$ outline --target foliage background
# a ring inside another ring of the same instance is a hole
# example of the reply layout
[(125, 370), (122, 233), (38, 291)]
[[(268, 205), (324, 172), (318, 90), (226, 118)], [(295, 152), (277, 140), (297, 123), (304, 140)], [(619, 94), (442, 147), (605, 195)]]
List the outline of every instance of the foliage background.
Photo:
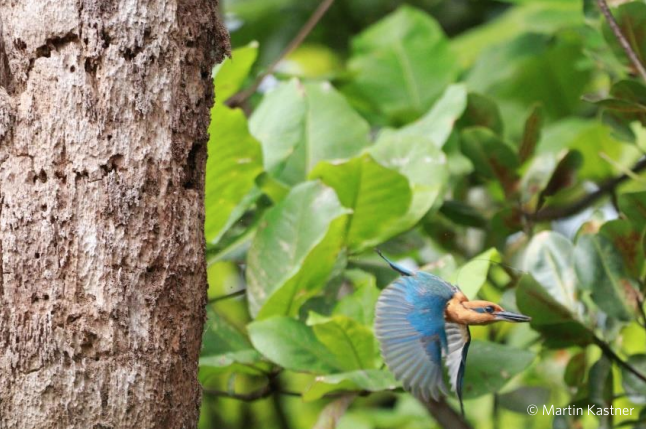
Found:
[[(302, 45), (281, 61), (250, 98), (234, 108), (223, 102), (252, 83), (291, 41), (319, 3), (311, 0), (226, 0), (221, 4), (235, 49), (232, 58), (214, 70), (217, 104), (213, 109), (207, 175), (205, 226), (209, 259), (209, 312), (200, 367), (200, 379), (205, 389), (200, 428), (397, 428), (426, 428), (438, 425), (419, 402), (403, 392), (381, 361), (371, 327), (378, 292), (396, 277), (372, 251), (375, 246), (409, 267), (429, 270), (460, 286), (471, 299), (477, 296), (533, 316), (532, 324), (474, 327), (465, 383), (467, 420), (477, 428), (518, 427), (646, 427), (646, 384), (609, 358), (609, 349), (640, 372), (646, 373), (646, 320), (643, 307), (646, 216), (646, 180), (641, 174), (646, 146), (646, 89), (592, 2), (577, 0), (417, 0), (359, 0), (335, 2)], [(646, 56), (646, 1), (612, 3), (623, 30), (642, 61)], [(586, 407), (590, 404), (636, 408), (631, 416), (577, 417), (527, 416), (528, 404)]]

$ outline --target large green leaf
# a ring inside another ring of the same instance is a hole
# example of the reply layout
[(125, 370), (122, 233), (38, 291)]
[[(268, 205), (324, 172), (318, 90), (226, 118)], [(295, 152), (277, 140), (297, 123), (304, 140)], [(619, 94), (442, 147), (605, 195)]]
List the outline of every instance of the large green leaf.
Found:
[(606, 314), (624, 321), (628, 321), (632, 318), (634, 303), (629, 302), (636, 296), (636, 284), (628, 275), (624, 265), (623, 259), (610, 240), (601, 235), (581, 235), (577, 241), (575, 251), (575, 263), (577, 275), (581, 286), (592, 291), (592, 299)]
[(646, 192), (642, 191), (642, 192), (621, 193), (618, 198), (618, 204), (620, 209), (638, 230), (643, 230), (646, 226)]
[(645, 253), (646, 238), (645, 231), (640, 232), (630, 221), (623, 219), (618, 219), (604, 223), (598, 233), (604, 236), (613, 243), (616, 250), (620, 253), (626, 268), (632, 278), (641, 278), (645, 267), (646, 258)]
[(207, 312), (208, 318), (206, 323), (202, 341), (203, 345), (200, 357), (200, 366), (206, 366), (222, 370), (227, 368), (236, 363), (248, 365), (258, 362), (260, 358), (259, 354), (253, 347), (245, 335), (233, 326), (225, 319), (217, 313), (209, 309)]
[[(623, 368), (622, 369), (622, 384), (626, 393), (632, 402), (636, 404), (646, 405), (646, 383), (631, 372)], [(630, 357), (627, 362), (630, 365), (642, 374), (646, 374), (646, 354), (637, 354)]]
[(249, 251), (247, 261), (248, 301), (252, 315), (262, 318), (277, 314), (291, 315), (296, 314), (300, 305), (309, 297), (321, 289), (332, 270), (342, 246), (348, 210), (342, 207), (334, 191), (318, 182), (306, 182), (294, 188), (284, 200), (266, 212)]
[[(642, 64), (646, 64), (646, 4), (642, 1), (633, 1), (621, 4), (612, 12), (620, 28), (621, 31)], [(624, 49), (620, 44), (608, 24), (604, 22), (603, 29), (603, 35), (617, 57), (622, 59), (631, 71), (635, 69), (632, 63), (627, 57)]]
[(246, 119), (243, 112), (237, 109), (231, 109), (221, 104), (216, 104), (211, 111), (212, 119), (209, 129), (210, 138), (208, 144), (209, 155), (206, 166), (205, 199), (205, 238), (208, 243), (216, 243), (231, 226), (244, 212), (257, 196), (253, 191), (255, 178), (262, 172), (262, 155), (260, 145), (249, 133)]
[(473, 340), (469, 348), (463, 390), (464, 398), (469, 399), (483, 395), (498, 392), (511, 378), (525, 370), (535, 358), (535, 354), (527, 350), (518, 349), (495, 343)]
[(581, 7), (578, 1), (552, 1), (538, 2), (534, 0), (528, 0), (521, 3), (527, 3), (509, 9), (504, 13), (482, 25), (474, 27), (452, 39), (451, 44), (464, 66), (469, 66), (481, 56), (488, 56), (487, 48), (513, 39), (525, 33), (541, 33), (552, 34), (563, 28), (575, 26), (583, 24), (583, 17), (581, 13)]
[(354, 75), (353, 87), (378, 110), (396, 122), (404, 123), (416, 118), (426, 111), (449, 83), (457, 79), (458, 67), (441, 28), (430, 16), (423, 12), (408, 6), (402, 6), (392, 14), (375, 24), (353, 39), (352, 44), (352, 55), (349, 66)]
[(577, 312), (576, 285), (576, 277), (574, 269), (574, 246), (569, 240), (560, 234), (549, 231), (544, 231), (534, 236), (526, 250), (524, 264), (524, 269), (532, 275), (556, 301), (573, 312)]
[(217, 102), (221, 104), (239, 90), (248, 76), (251, 69), (258, 55), (258, 43), (254, 41), (245, 46), (233, 50), (231, 58), (225, 59), (222, 63), (215, 66), (213, 72), (215, 80), (215, 93), (217, 98)]
[(492, 263), (500, 262), (501, 257), (498, 251), (492, 248), (478, 255), (462, 266), (457, 269), (451, 277), (449, 281), (459, 286), (462, 292), (470, 299), (474, 299), (480, 289), (486, 281), (488, 273)]
[(365, 369), (370, 369), (374, 368), (377, 361), (377, 350), (374, 336), (369, 328), (350, 318), (338, 315), (331, 317), (320, 316), (315, 313), (310, 313), (307, 324), (313, 327), (315, 334), (319, 341), (323, 344), (336, 356), (339, 363), (346, 371)]
[(320, 179), (335, 190), (342, 204), (353, 211), (347, 229), (347, 242), (351, 252), (358, 252), (368, 247), (381, 243), (398, 232), (395, 228), (407, 212), (411, 201), (411, 191), (406, 178), (397, 172), (383, 166), (375, 161), (369, 155), (365, 154), (345, 162), (337, 163), (322, 162), (312, 172), (311, 177)]
[(421, 136), (391, 134), (380, 139), (374, 146), (370, 148), (369, 152), (379, 164), (398, 172), (407, 178), (412, 192), (412, 200), (406, 214), (395, 224), (389, 226), (390, 234), (394, 235), (410, 228), (414, 225), (435, 205), (439, 205), (438, 199), (448, 179), (447, 159), (445, 154), (433, 145), (433, 141)]
[(354, 392), (358, 391), (375, 392), (386, 390), (391, 390), (399, 387), (399, 383), (395, 380), (393, 376), (389, 371), (385, 370), (370, 369), (366, 370), (355, 371), (317, 377), (314, 381), (303, 394), (303, 400), (308, 401), (312, 401), (320, 398), (327, 394), (335, 394), (347, 391)]
[(529, 275), (522, 277), (516, 291), (516, 300), (519, 311), (524, 314), (532, 317), (531, 324), (532, 328), (542, 333), (546, 340), (546, 345), (557, 348), (567, 347), (573, 345), (586, 345), (593, 341), (593, 334), (583, 325), (577, 319), (574, 313), (560, 303), (542, 286)]
[[(544, 128), (537, 149), (538, 154), (550, 153), (557, 154), (566, 149), (580, 151), (584, 161), (577, 172), (579, 178), (597, 181), (616, 176), (617, 172), (617, 166), (622, 169), (629, 169), (641, 155), (639, 151), (634, 145), (623, 142), (614, 137), (611, 128), (598, 121), (586, 120), (578, 118), (569, 118), (553, 124)], [(606, 158), (601, 160), (600, 156)]]
[(399, 137), (410, 137), (423, 138), (431, 141), (436, 147), (440, 148), (444, 146), (454, 128), (455, 123), (465, 111), (467, 104), (467, 95), (466, 86), (462, 84), (456, 84), (448, 87), (444, 92), (441, 97), (425, 115), (416, 121), (399, 129), (393, 129), (387, 128), (382, 130), (377, 140), (377, 144), (383, 141), (398, 140)]
[(254, 322), (248, 325), (248, 330), (253, 346), (268, 359), (286, 369), (297, 371), (319, 373), (329, 373), (338, 372), (343, 369), (336, 358), (316, 337), (312, 329), (301, 322), (289, 317), (278, 316), (264, 320)]
[(487, 179), (498, 181), (508, 197), (515, 192), (519, 178), (516, 171), (519, 167), (520, 163), (517, 155), (513, 149), (498, 137), (490, 129), (479, 127), (474, 127), (464, 130), (461, 135), (462, 139), (462, 149), (464, 153), (472, 162), (477, 173)]
[[(522, 135), (522, 127), (532, 105), (537, 102), (541, 104), (547, 120), (555, 120), (577, 113), (585, 106), (581, 98), (592, 76), (590, 63), (586, 62), (581, 35), (571, 32), (565, 32), (557, 37), (533, 33), (525, 34), (507, 43), (490, 46), (483, 52), (467, 77), (469, 89), (492, 97), (500, 107), (508, 134), (514, 137)], [(579, 63), (580, 67), (571, 67), (572, 62)]]
[(375, 305), (380, 292), (376, 285), (376, 280), (374, 275), (357, 269), (345, 271), (345, 277), (350, 280), (354, 288), (353, 292), (345, 296), (339, 300), (333, 311), (333, 315), (344, 315), (359, 322), (368, 327), (372, 327), (374, 319), (375, 309)]
[(320, 161), (351, 158), (369, 144), (369, 126), (349, 105), (344, 98), (328, 82), (303, 84), (295, 79), (288, 83), (284, 83), (266, 95), (250, 119), (250, 131), (262, 144), (265, 169), (287, 184), (295, 184), (304, 180), (311, 169)]

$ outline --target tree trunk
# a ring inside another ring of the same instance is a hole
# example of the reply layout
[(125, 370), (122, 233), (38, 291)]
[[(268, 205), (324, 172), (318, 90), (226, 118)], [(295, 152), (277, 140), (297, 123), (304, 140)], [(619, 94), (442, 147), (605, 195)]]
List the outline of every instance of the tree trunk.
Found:
[(55, 0), (0, 0), (0, 250), (2, 257), (0, 289), (0, 428), (195, 428), (198, 419), (201, 390), (196, 378), (206, 295), (203, 224), (203, 188), (209, 113), (213, 97), (211, 67), (228, 53), (228, 36), (216, 17), (215, 0)]

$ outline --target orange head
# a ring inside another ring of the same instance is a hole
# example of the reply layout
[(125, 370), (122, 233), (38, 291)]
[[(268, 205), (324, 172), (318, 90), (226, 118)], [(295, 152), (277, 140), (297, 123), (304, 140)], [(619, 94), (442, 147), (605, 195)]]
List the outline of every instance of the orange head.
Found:
[(530, 317), (520, 314), (505, 311), (502, 307), (492, 302), (479, 300), (473, 301), (469, 301), (462, 293), (458, 292), (447, 304), (445, 311), (445, 316), (446, 320), (457, 323), (469, 325), (484, 325), (500, 321), (519, 322), (527, 322), (531, 320)]

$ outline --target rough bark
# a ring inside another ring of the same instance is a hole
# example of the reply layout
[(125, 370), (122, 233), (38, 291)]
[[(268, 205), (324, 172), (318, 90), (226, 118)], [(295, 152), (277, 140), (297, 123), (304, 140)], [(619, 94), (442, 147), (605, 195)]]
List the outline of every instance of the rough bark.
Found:
[(215, 0), (0, 0), (0, 249), (2, 260), (0, 278), (0, 428), (187, 428), (196, 426), (201, 392), (196, 377), (203, 322), (206, 286), (203, 227), (203, 185), (209, 112), (213, 97), (211, 67), (228, 52), (228, 38), (217, 18)]

